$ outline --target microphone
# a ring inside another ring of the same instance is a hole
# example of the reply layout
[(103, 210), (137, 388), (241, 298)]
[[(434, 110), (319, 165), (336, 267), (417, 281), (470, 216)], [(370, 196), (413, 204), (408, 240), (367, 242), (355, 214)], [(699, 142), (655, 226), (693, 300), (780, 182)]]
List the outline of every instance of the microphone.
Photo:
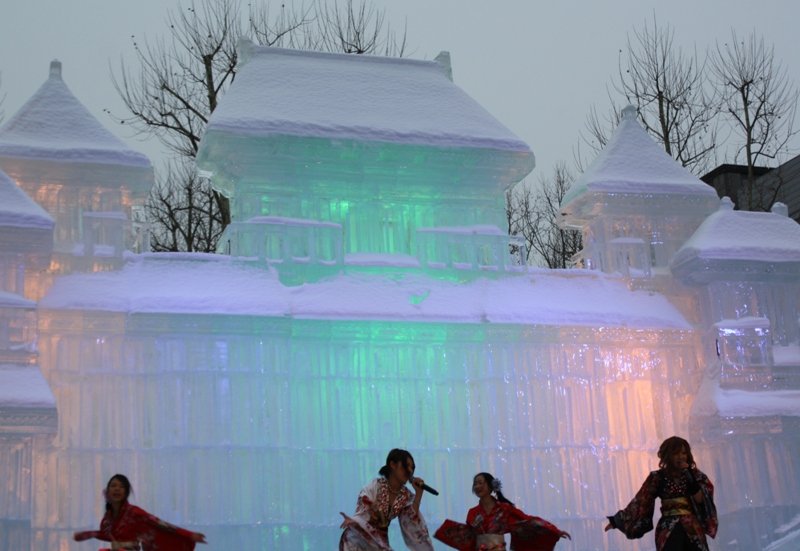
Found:
[(439, 492), (426, 484), (423, 483), (418, 485), (413, 483), (411, 484), (420, 487), (421, 489), (430, 493), (433, 495), (438, 496)]

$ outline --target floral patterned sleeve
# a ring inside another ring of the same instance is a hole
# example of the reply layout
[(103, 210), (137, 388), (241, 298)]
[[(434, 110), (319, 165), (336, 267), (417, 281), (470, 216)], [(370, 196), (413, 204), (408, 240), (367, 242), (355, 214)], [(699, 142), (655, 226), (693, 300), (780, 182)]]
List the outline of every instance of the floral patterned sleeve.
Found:
[(398, 517), (401, 531), (406, 546), (413, 551), (433, 551), (433, 547), (426, 522), (422, 515), (413, 508), (413, 496), (412, 495)]
[(699, 504), (695, 503), (696, 514), (705, 534), (713, 538), (716, 536), (718, 525), (717, 513), (713, 498), (714, 487), (706, 475), (699, 470), (695, 469), (693, 473), (700, 487), (703, 494), (703, 502)]
[(628, 539), (637, 539), (653, 529), (653, 517), (659, 482), (659, 475), (657, 471), (652, 471), (636, 495), (626, 508), (617, 512), (614, 516), (609, 518), (611, 525), (625, 534)]

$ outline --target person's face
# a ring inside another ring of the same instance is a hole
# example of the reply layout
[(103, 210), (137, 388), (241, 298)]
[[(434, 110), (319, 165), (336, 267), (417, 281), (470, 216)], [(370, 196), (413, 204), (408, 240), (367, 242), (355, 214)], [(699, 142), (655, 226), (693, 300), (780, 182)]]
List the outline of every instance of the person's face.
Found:
[(680, 469), (684, 463), (688, 463), (688, 455), (686, 450), (684, 446), (680, 446), (682, 447), (671, 454), (669, 462), (671, 467), (675, 469)]
[(109, 501), (113, 504), (121, 504), (127, 497), (127, 492), (123, 483), (119, 480), (115, 478), (111, 480), (108, 486), (108, 497)]
[(479, 475), (474, 478), (473, 485), (473, 492), (478, 498), (482, 498), (486, 496), (490, 495), (492, 490), (490, 486), (486, 481), (484, 475)]
[(411, 458), (406, 459), (405, 469), (401, 461), (392, 462), (390, 463), (392, 471), (397, 480), (398, 480), (403, 484), (407, 483), (413, 476), (415, 469), (415, 464)]

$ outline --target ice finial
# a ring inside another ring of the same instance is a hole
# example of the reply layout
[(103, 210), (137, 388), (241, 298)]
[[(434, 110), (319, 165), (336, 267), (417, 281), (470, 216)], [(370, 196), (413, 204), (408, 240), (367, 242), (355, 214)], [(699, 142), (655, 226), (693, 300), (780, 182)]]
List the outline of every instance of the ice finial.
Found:
[(434, 60), (439, 63), (442, 67), (445, 75), (451, 82), (453, 81), (451, 64), (450, 53), (447, 51), (441, 51)]
[(781, 216), (788, 217), (788, 206), (781, 202), (777, 202), (772, 205), (771, 212)]
[(720, 203), (719, 210), (722, 211), (732, 211), (734, 208), (734, 204), (730, 198), (726, 196), (720, 199)]
[(636, 118), (637, 110), (635, 106), (631, 105), (627, 105), (621, 112), (621, 120), (627, 120), (625, 119), (635, 120)]
[(239, 38), (237, 45), (237, 57), (238, 55), (237, 65), (241, 66), (247, 63), (252, 58), (254, 50), (254, 44), (248, 36), (244, 35)]
[(62, 65), (60, 61), (56, 59), (50, 62), (49, 77), (52, 78), (56, 78), (61, 79)]

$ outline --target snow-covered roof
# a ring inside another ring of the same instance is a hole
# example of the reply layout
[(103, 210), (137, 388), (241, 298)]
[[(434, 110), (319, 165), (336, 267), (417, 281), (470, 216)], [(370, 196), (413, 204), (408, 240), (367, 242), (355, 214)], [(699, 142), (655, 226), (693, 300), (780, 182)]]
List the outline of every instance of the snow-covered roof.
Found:
[(282, 135), (435, 146), (495, 149), (532, 154), (529, 147), (448, 78), (449, 54), (440, 54), (439, 61), (423, 61), (399, 58), (306, 51), (257, 46), (243, 39), (239, 49), (241, 62), (236, 79), (209, 120), (207, 136), (219, 131), (256, 136)]
[(30, 99), (0, 129), (0, 157), (22, 158), (58, 161), (97, 163), (141, 167), (150, 167), (151, 163), (145, 155), (135, 151), (104, 127), (75, 97), (61, 78), (61, 62), (53, 61), (50, 66), (50, 76)]
[(33, 365), (23, 364), (0, 364), (0, 408), (56, 408), (56, 402), (48, 384), (39, 368)]
[(19, 308), (34, 309), (36, 306), (36, 302), (26, 299), (18, 294), (5, 291), (0, 291), (0, 306), (5, 308), (10, 307)]
[(0, 170), (0, 226), (9, 226), (29, 228), (52, 229), (55, 223), (51, 216), (25, 193), (10, 177)]
[(467, 283), (439, 280), (419, 274), (396, 278), (374, 274), (342, 274), (316, 283), (290, 287), (281, 284), (276, 272), (238, 264), (229, 257), (206, 255), (207, 261), (198, 260), (196, 256), (171, 255), (171, 260), (158, 260), (156, 255), (137, 258), (118, 271), (71, 275), (59, 278), (38, 306), (44, 309), (79, 309), (150, 313), (181, 313), (293, 317), (311, 319), (374, 320), (469, 323), (539, 324), (565, 326), (621, 326), (691, 330), (691, 325), (664, 296), (645, 291), (630, 291), (623, 279), (583, 270), (536, 270), (523, 275), (492, 280), (483, 278)]
[(735, 260), (757, 262), (800, 262), (800, 225), (787, 216), (774, 213), (739, 211), (734, 211), (732, 202), (726, 197), (721, 200), (719, 210), (706, 218), (691, 237), (677, 252), (670, 263), (673, 268), (696, 258), (704, 260)]
[(715, 189), (703, 182), (669, 155), (654, 140), (637, 120), (635, 107), (627, 106), (622, 112), (622, 118), (606, 145), (584, 173), (576, 180), (562, 200), (562, 209), (581, 196), (590, 192), (629, 193), (634, 194), (674, 194), (716, 197)]

